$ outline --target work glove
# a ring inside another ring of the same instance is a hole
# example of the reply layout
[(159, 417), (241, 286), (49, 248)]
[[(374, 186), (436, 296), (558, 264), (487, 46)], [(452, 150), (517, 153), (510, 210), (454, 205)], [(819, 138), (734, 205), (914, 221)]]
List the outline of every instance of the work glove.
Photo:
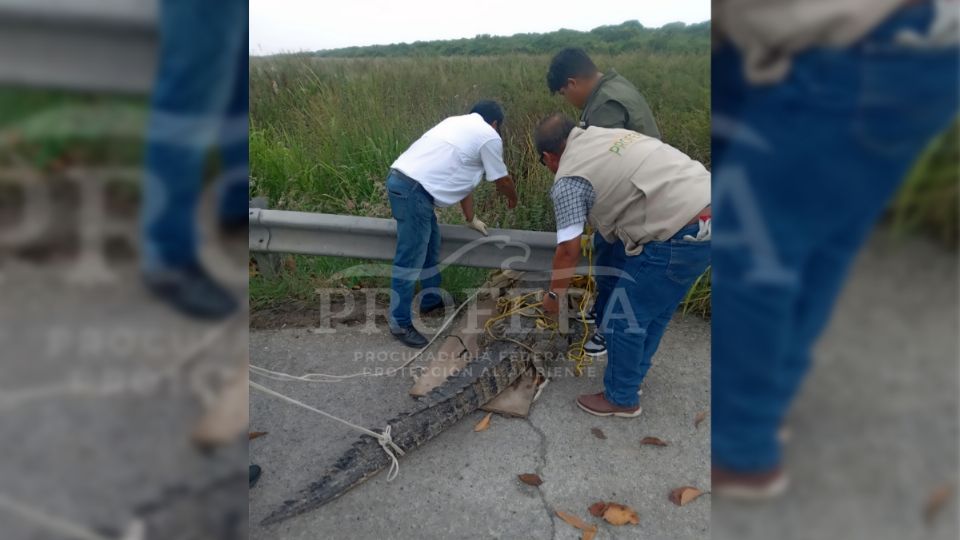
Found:
[(478, 217), (474, 216), (473, 220), (468, 223), (467, 222), (467, 226), (481, 233), (482, 235), (487, 236), (488, 234), (487, 228), (484, 222), (482, 222)]
[(934, 3), (935, 15), (925, 34), (911, 29), (902, 29), (896, 36), (897, 43), (918, 48), (937, 48), (956, 44), (960, 35), (960, 10), (957, 10), (956, 2), (951, 0), (938, 0)]
[(683, 240), (687, 241), (708, 242), (711, 238), (711, 219), (701, 219), (699, 222), (699, 229), (696, 237), (689, 235), (684, 235)]

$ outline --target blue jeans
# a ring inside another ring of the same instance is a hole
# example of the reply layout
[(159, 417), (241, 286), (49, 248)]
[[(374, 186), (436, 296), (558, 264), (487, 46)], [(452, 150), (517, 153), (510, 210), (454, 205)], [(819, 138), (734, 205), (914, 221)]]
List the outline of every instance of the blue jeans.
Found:
[(606, 339), (607, 351), (607, 365), (604, 376), (605, 398), (612, 403), (626, 408), (638, 405), (638, 390), (669, 322), (688, 289), (710, 264), (710, 242), (683, 241), (683, 235), (697, 235), (698, 224), (685, 226), (667, 242), (648, 242), (638, 256), (626, 256), (622, 242), (615, 242), (608, 247), (617, 250), (622, 263), (620, 276), (611, 288), (605, 301), (605, 309), (598, 327)]
[(607, 242), (600, 233), (594, 232), (593, 239), (594, 267), (596, 287), (596, 297), (593, 307), (596, 327), (600, 328), (602, 324), (602, 316), (608, 298), (619, 277), (619, 271), (623, 266), (623, 261), (626, 256), (622, 242)]
[(203, 187), (205, 160), (211, 149), (220, 148), (219, 209), (220, 219), (226, 223), (246, 220), (248, 200), (248, 95), (247, 2), (240, 0), (219, 0), (199, 2), (192, 0), (162, 0), (159, 11), (160, 39), (158, 70), (151, 101), (151, 115), (147, 130), (142, 217), (143, 265), (146, 270), (194, 265), (198, 257), (196, 222), (197, 204)]
[(441, 283), (440, 269), (437, 265), (440, 251), (440, 233), (432, 198), (420, 184), (396, 171), (391, 171), (386, 183), (392, 214), (397, 223), (397, 242), (392, 271), (389, 323), (392, 330), (412, 325), (411, 308), (416, 281), (419, 279), (425, 292), (421, 300), (421, 306), (425, 308), (441, 304), (443, 299), (437, 292)]
[(817, 49), (796, 56), (787, 79), (773, 86), (751, 87), (743, 82), (740, 57), (728, 47), (713, 56), (713, 110), (715, 127), (719, 118), (737, 125), (736, 132), (714, 133), (713, 153), (712, 410), (712, 457), (715, 464), (738, 471), (757, 472), (778, 467), (781, 457), (776, 434), (811, 364), (811, 349), (824, 328), (853, 259), (915, 159), (931, 138), (950, 124), (957, 107), (958, 56), (955, 48), (926, 51), (909, 50), (892, 43), (891, 38), (900, 27), (925, 28), (930, 19), (930, 6), (922, 5), (903, 10), (878, 28), (861, 43), (847, 49)]

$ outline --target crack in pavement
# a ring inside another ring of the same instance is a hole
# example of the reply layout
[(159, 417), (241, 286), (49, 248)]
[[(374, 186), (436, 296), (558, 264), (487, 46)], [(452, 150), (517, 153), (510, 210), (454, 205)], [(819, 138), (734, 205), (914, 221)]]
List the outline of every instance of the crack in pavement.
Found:
[[(547, 441), (546, 436), (542, 430), (532, 422), (529, 414), (524, 420), (539, 436), (538, 455), (540, 463), (536, 466), (535, 471), (538, 476), (542, 478), (542, 472), (547, 463)], [(536, 489), (539, 497), (547, 514), (551, 529), (551, 538), (555, 540), (557, 532), (555, 520), (554, 519), (555, 515), (548, 502), (541, 486), (537, 486)]]

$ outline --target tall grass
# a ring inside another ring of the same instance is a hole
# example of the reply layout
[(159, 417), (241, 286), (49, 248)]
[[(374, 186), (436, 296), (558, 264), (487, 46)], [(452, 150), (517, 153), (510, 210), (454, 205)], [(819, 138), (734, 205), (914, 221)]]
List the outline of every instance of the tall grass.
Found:
[(956, 248), (960, 234), (960, 215), (958, 211), (960, 198), (960, 121), (955, 120), (950, 129), (935, 139), (920, 157), (901, 189), (892, 207), (890, 223), (894, 233), (899, 236), (914, 233), (919, 233), (932, 238), (946, 246)]
[[(465, 113), (476, 100), (494, 99), (502, 103), (506, 116), (503, 131), (505, 162), (518, 184), (519, 206), (511, 212), (490, 186), (483, 186), (475, 196), (477, 216), (493, 227), (554, 231), (554, 213), (547, 193), (553, 177), (538, 161), (532, 138), (533, 127), (547, 114), (561, 110), (576, 118), (577, 112), (557, 96), (550, 96), (545, 83), (549, 55), (511, 55), (491, 57), (436, 57), (373, 59), (319, 58), (305, 55), (253, 59), (250, 72), (251, 110), (250, 138), (252, 195), (268, 197), (273, 208), (382, 217), (391, 216), (383, 184), (390, 165), (421, 134), (447, 116)], [(665, 141), (710, 167), (710, 79), (709, 58), (706, 49), (703, 54), (633, 53), (615, 56), (595, 55), (594, 60), (602, 70), (612, 67), (636, 84), (656, 114)], [(463, 223), (458, 207), (440, 211), (441, 222)], [(251, 281), (251, 294), (267, 302), (269, 294), (261, 294), (259, 276)]]
[[(549, 96), (544, 80), (548, 56), (523, 56), (374, 59), (321, 59), (306, 56), (255, 60), (251, 67), (251, 191), (269, 198), (273, 207), (312, 211), (389, 217), (383, 184), (390, 165), (421, 134), (447, 116), (464, 113), (478, 99), (496, 99), (504, 105), (506, 116), (503, 132), (506, 164), (518, 183), (520, 206), (513, 212), (508, 212), (491, 189), (481, 189), (477, 196), (478, 214), (489, 224), (505, 227), (544, 230), (553, 228), (553, 212), (546, 194), (552, 175), (539, 164), (533, 147), (532, 129), (540, 118), (559, 109), (573, 116), (577, 114), (557, 96)], [(638, 84), (657, 113), (666, 141), (709, 165), (709, 63), (706, 56), (630, 55), (596, 58), (600, 66), (613, 66)], [(443, 220), (456, 223), (461, 217), (455, 209), (442, 213)]]

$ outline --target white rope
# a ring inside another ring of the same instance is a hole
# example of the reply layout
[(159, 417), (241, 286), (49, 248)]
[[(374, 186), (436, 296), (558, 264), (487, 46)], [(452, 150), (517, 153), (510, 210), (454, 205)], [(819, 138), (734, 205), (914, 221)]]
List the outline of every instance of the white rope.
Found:
[(249, 384), (252, 388), (273, 396), (300, 407), (341, 423), (355, 430), (375, 438), (391, 460), (391, 466), (387, 478), (388, 482), (396, 478), (399, 472), (399, 463), (396, 455), (404, 455), (404, 451), (393, 442), (391, 434), (391, 427), (388, 423), (382, 433), (377, 433), (368, 429), (320, 410), (275, 391), (249, 380)]
[(367, 376), (391, 376), (405, 368), (421, 356), (442, 334), (463, 308), (474, 300), (485, 288), (480, 288), (457, 308), (451, 316), (447, 318), (438, 330), (425, 346), (418, 351), (409, 359), (399, 366), (394, 368), (390, 368), (381, 373), (375, 373), (365, 369), (361, 372), (344, 375), (334, 375), (319, 373), (310, 373), (298, 376), (271, 370), (250, 364), (250, 372), (273, 380), (282, 381), (317, 382), (339, 382), (353, 378)]
[(375, 376), (378, 375), (365, 369), (364, 371), (347, 375), (331, 375), (319, 373), (310, 373), (300, 376), (296, 376), (282, 372), (274, 371), (251, 364), (249, 367), (251, 373), (262, 376), (269, 379), (288, 382), (292, 381), (307, 382), (340, 382), (347, 379), (364, 376)]
[[(5, 509), (36, 525), (63, 536), (80, 540), (114, 540), (86, 527), (49, 514), (9, 498), (3, 494), (0, 494), (0, 509)], [(133, 520), (123, 535), (121, 540), (143, 540), (145, 527), (141, 520)]]

